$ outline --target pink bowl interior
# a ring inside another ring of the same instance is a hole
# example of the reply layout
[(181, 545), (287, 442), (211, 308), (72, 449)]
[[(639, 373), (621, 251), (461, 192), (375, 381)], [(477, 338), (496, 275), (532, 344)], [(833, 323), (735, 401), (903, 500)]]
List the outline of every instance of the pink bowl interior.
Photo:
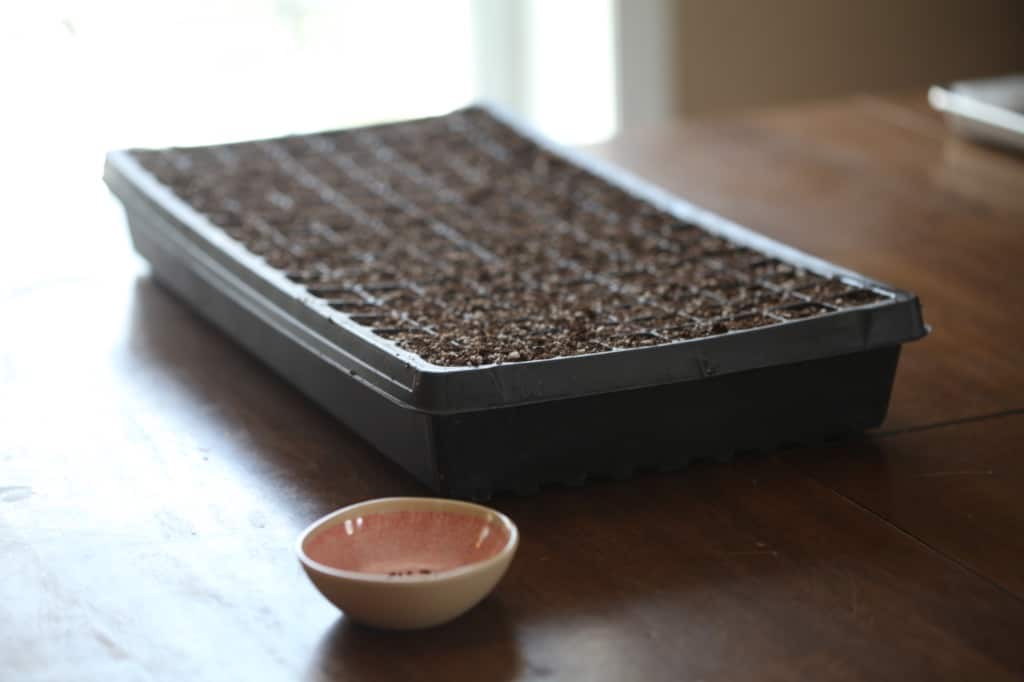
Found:
[(496, 556), (509, 542), (509, 532), (498, 520), (444, 511), (413, 510), (375, 513), (354, 517), (313, 532), (303, 545), (306, 555), (312, 560), (333, 568), (354, 572), (395, 576), (428, 575), (469, 565)]

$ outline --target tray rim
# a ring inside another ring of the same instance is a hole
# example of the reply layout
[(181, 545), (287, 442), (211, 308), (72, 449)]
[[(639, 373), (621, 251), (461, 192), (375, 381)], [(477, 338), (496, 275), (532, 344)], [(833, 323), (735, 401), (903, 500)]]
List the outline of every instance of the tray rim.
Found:
[(288, 336), (309, 338), (303, 345), (359, 377), (372, 388), (411, 409), (436, 415), (499, 408), (700, 379), (704, 377), (855, 352), (911, 341), (928, 334), (916, 296), (795, 249), (706, 210), (608, 162), (552, 142), (491, 103), (476, 105), (533, 142), (669, 213), (712, 233), (815, 273), (881, 292), (891, 298), (871, 304), (751, 329), (645, 347), (511, 363), (449, 367), (434, 364), (359, 325), (253, 254), (147, 172), (127, 149), (108, 153), (103, 178), (134, 220), (180, 255), (180, 263), (205, 279), (211, 277), (210, 262), (227, 271), (235, 282), (214, 276), (216, 286), (235, 288), (235, 298), (252, 299), (275, 328), (289, 322)]

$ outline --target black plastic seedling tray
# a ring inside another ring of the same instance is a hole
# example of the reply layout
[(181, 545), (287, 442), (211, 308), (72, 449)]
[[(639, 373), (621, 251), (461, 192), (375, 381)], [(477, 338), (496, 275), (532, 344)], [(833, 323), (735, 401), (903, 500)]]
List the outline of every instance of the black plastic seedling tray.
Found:
[(637, 469), (673, 469), (695, 459), (849, 434), (881, 424), (886, 412), (901, 344), (926, 334), (916, 297), (796, 251), (676, 198), (626, 173), (551, 145), (494, 110), (475, 107), (440, 117), (374, 127), (191, 149), (111, 152), (104, 179), (125, 206), (134, 243), (160, 281), (430, 488), (452, 496), (485, 497), (497, 490), (532, 491), (544, 483), (579, 483), (591, 476), (627, 477)]

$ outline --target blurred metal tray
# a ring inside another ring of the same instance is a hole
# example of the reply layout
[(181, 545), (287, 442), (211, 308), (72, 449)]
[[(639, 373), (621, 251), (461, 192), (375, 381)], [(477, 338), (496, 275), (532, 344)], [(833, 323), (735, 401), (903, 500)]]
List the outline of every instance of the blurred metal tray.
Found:
[(986, 79), (955, 82), (947, 87), (933, 86), (927, 96), (932, 107), (944, 114), (949, 126), (955, 133), (968, 138), (1001, 146), (1024, 152), (1024, 74), (1019, 74)]

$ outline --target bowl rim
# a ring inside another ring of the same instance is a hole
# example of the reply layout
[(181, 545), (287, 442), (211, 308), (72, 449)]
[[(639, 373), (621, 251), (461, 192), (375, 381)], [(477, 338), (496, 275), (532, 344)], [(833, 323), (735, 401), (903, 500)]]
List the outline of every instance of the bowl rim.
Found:
[[(392, 496), (394, 497), (373, 498), (345, 506), (318, 518), (300, 532), (296, 541), (295, 550), (300, 562), (308, 569), (330, 576), (355, 581), (396, 585), (409, 585), (448, 580), (484, 570), (489, 567), (509, 560), (518, 547), (519, 533), (516, 524), (506, 515), (490, 507), (460, 500), (425, 496)], [(346, 516), (362, 508), (371, 509), (380, 505), (395, 506), (391, 511), (410, 511), (402, 508), (402, 504), (437, 506), (438, 510), (458, 513), (458, 510), (471, 511), (478, 516), (484, 514), (493, 517), (507, 530), (508, 538), (504, 546), (493, 556), (454, 568), (424, 575), (420, 574), (395, 576), (342, 569), (323, 564), (309, 557), (304, 548), (305, 542), (317, 532), (339, 517)]]

